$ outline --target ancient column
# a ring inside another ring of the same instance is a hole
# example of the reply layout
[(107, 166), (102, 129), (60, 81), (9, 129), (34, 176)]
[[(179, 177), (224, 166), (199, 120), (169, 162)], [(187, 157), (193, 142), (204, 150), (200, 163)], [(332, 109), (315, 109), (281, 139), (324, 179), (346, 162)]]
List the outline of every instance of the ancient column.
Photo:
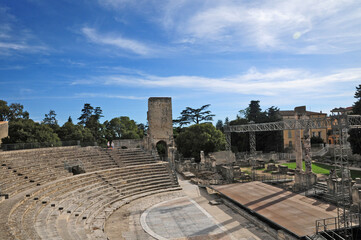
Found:
[(250, 149), (250, 151), (251, 155), (255, 155), (256, 151), (256, 137), (255, 132), (249, 132)]
[[(294, 141), (295, 143), (296, 163), (296, 171), (301, 172), (303, 171), (303, 166), (302, 162), (303, 158), (302, 150), (301, 135), (301, 124), (297, 121), (296, 125), (295, 126), (295, 137)], [(294, 116), (295, 120), (296, 120), (300, 120), (301, 116), (302, 116), (306, 113), (306, 109), (305, 106), (301, 106), (303, 107), (296, 107), (294, 110), (295, 114)]]
[[(310, 129), (307, 123), (303, 133), (304, 139), (304, 143), (305, 161), (305, 172), (307, 173), (311, 173), (312, 171), (312, 166), (311, 149), (310, 131)], [(306, 120), (309, 118), (305, 116), (302, 118)]]
[(296, 129), (295, 132), (295, 140), (294, 138), (295, 145), (296, 163), (296, 171), (297, 171), (301, 172), (303, 167), (302, 160), (302, 152), (301, 135), (301, 131), (300, 129)]

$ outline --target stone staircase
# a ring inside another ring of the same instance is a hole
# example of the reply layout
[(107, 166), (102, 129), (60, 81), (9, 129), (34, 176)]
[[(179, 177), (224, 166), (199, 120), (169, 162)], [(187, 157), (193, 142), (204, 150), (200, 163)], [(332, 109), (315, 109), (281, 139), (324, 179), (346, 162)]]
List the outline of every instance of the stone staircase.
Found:
[(114, 160), (120, 167), (131, 166), (155, 163), (160, 160), (156, 158), (150, 153), (146, 152), (141, 149), (135, 148), (137, 149), (123, 149), (115, 148), (117, 149), (113, 149), (107, 150), (107, 152)]

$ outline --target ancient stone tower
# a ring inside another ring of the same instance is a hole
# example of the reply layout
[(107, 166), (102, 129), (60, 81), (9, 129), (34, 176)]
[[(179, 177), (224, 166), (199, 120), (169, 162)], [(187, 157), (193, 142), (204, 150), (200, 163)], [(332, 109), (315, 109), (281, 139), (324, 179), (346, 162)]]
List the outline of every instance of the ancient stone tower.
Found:
[(149, 150), (156, 149), (157, 144), (162, 144), (167, 148), (173, 146), (173, 135), (172, 112), (172, 103), (170, 97), (152, 97), (148, 99), (148, 111), (147, 116), (148, 124), (149, 128), (148, 129), (147, 146)]

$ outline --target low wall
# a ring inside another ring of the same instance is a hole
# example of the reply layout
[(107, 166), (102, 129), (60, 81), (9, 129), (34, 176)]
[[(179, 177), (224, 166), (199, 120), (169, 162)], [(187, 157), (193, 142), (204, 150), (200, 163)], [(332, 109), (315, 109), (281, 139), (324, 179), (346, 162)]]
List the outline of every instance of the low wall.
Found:
[(126, 149), (133, 148), (142, 148), (144, 147), (144, 143), (143, 139), (122, 139), (118, 140), (113, 140), (114, 146), (114, 147), (119, 148), (128, 148)]
[(221, 151), (219, 152), (215, 152), (209, 153), (209, 156), (214, 158), (216, 161), (216, 165), (227, 164), (233, 163), (237, 161), (236, 160), (235, 154), (230, 151)]

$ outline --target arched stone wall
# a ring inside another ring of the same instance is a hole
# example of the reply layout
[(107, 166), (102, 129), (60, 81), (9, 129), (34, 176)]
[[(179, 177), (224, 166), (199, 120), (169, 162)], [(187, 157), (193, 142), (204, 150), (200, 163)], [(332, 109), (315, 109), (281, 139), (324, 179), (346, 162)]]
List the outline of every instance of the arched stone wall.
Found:
[(171, 97), (152, 97), (148, 99), (148, 110), (147, 115), (148, 125), (147, 146), (148, 150), (156, 150), (156, 144), (160, 141), (164, 141), (167, 145), (167, 147), (173, 147), (174, 143), (173, 142), (173, 129), (172, 106)]

